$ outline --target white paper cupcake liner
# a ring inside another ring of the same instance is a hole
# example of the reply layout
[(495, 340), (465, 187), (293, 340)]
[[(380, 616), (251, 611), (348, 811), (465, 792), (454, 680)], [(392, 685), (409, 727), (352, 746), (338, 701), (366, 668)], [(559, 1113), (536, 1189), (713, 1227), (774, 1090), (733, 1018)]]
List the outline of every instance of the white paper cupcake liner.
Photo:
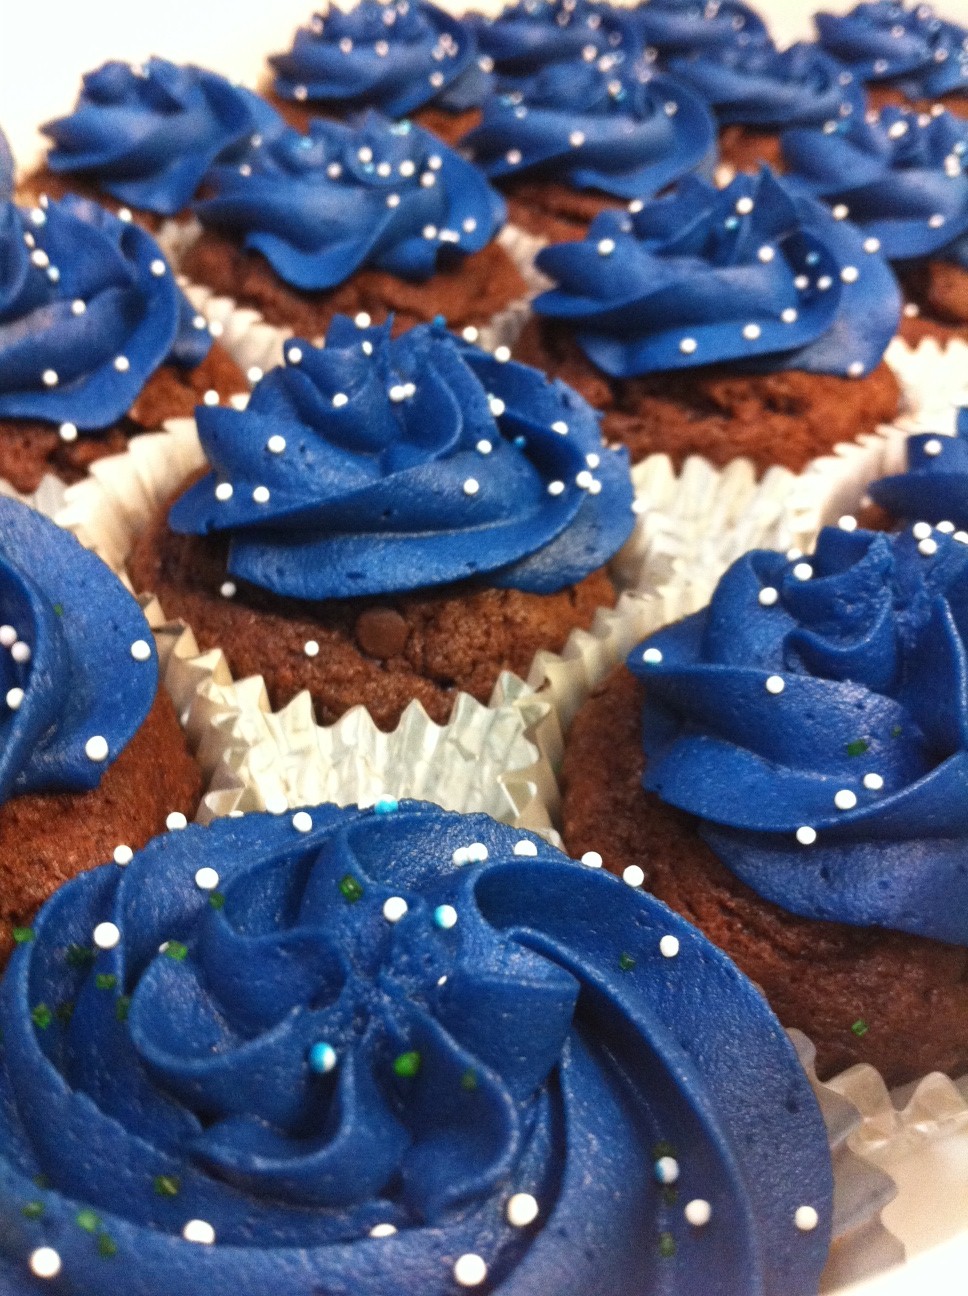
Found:
[(7, 480), (0, 478), (0, 495), (17, 500), (52, 518), (63, 508), (66, 485), (52, 474), (45, 474), (36, 491), (24, 494), (20, 492)]

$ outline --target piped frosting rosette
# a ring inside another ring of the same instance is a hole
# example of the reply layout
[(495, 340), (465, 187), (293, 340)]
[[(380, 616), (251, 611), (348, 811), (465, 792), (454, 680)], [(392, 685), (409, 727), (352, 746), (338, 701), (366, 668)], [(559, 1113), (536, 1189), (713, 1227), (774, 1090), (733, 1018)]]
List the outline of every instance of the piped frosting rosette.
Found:
[(766, 168), (757, 176), (739, 176), (722, 192), (694, 176), (683, 181), (672, 197), (632, 205), (631, 214), (605, 213), (597, 217), (584, 241), (545, 247), (536, 264), (557, 286), (536, 299), (537, 313), (570, 324), (584, 353), (607, 374), (623, 377), (729, 361), (764, 370), (790, 369), (858, 376), (877, 366), (900, 321), (901, 294), (889, 266), (858, 229), (834, 218), (820, 203), (797, 197)]
[(908, 462), (907, 471), (886, 476), (870, 484), (867, 491), (873, 500), (899, 520), (921, 524), (933, 524), (950, 533), (957, 529), (961, 534), (968, 526), (968, 408), (958, 411), (956, 435), (919, 434), (909, 437), (905, 444)]
[(860, 3), (847, 14), (818, 13), (815, 17), (820, 43), (864, 82), (893, 82), (911, 98), (935, 98), (949, 93), (968, 91), (968, 28), (940, 18), (930, 4), (918, 3), (911, 8), (891, 0), (876, 0), (872, 3)]
[(635, 21), (631, 12), (596, 0), (523, 0), (518, 4), (509, 5), (494, 19), (472, 18), (477, 30), (480, 48), (500, 74), (518, 77), (534, 75), (544, 67), (561, 62), (570, 63), (580, 58), (592, 65), (604, 56), (611, 61), (630, 62), (637, 52), (638, 43), (634, 35)]
[(317, 806), (286, 816), (252, 815), (157, 838), (123, 870), (111, 864), (70, 882), (46, 906), (12, 960), (0, 993), (0, 1221), (0, 1288), (20, 1293), (46, 1290), (41, 1275), (72, 1296), (102, 1296), (106, 1283), (145, 1296), (315, 1294), (322, 1290), (448, 1296), (469, 1287), (503, 1296), (635, 1296), (660, 1290), (797, 1295), (815, 1291), (831, 1228), (831, 1175), (825, 1131), (804, 1071), (761, 995), (693, 928), (650, 897), (482, 815), (458, 816), (419, 802), (380, 802), (372, 811)]
[(886, 534), (826, 529), (810, 561), (755, 550), (734, 564), (723, 577), (707, 609), (647, 639), (629, 658), (630, 667), (646, 684), (649, 699), (643, 714), (644, 786), (699, 818), (699, 831), (727, 867), (763, 897), (798, 915), (887, 929), (968, 945), (968, 876), (965, 871), (968, 747), (968, 542), (945, 535)]
[(605, 449), (594, 410), (561, 382), (549, 383), (539, 372), (460, 343), (440, 324), (418, 326), (392, 341), (389, 325), (362, 329), (343, 317), (335, 317), (322, 350), (299, 340), (286, 345), (286, 363), (259, 381), (245, 411), (199, 408), (198, 431), (212, 470), (177, 501), (168, 518), (174, 531), (191, 533), (228, 532), (230, 574), (283, 595), (305, 599), (341, 598), (428, 588), (470, 578), (542, 594), (565, 588), (607, 563), (629, 536), (634, 520), (627, 451)]
[(105, 564), (47, 518), (12, 499), (0, 498), (0, 803), (29, 792), (80, 792), (96, 787), (107, 764), (114, 761), (143, 722), (153, 702), (157, 685), (157, 664), (149, 628), (135, 600)]
[(202, 328), (152, 236), (129, 221), (123, 221), (93, 203), (70, 196), (26, 210), (12, 202), (13, 175), (2, 150), (0, 154), (0, 417), (40, 419), (82, 430), (106, 428), (127, 412), (155, 370), (166, 361), (194, 368), (208, 353), (212, 340), (203, 319)]
[(551, 64), (531, 77), (508, 82), (502, 92), (485, 102), (482, 121), (463, 141), (488, 177), (505, 179), (523, 173), (547, 174), (583, 189), (597, 189), (624, 198), (653, 194), (696, 169), (709, 167), (715, 154), (715, 126), (706, 105), (685, 86), (669, 76), (618, 78), (613, 70), (578, 61)]
[(333, 4), (325, 14), (316, 14), (309, 25), (298, 30), (290, 51), (269, 57), (276, 74), (273, 90), (284, 99), (376, 108), (390, 117), (403, 117), (448, 92), (457, 93), (461, 78), (469, 72), (477, 84), (485, 79), (476, 61), (477, 47), (474, 28), (425, 0), (397, 0), (393, 3), (361, 0), (346, 12)]
[(879, 243), (887, 260), (937, 257), (968, 267), (968, 123), (947, 112), (919, 115), (887, 106), (874, 121), (856, 116), (839, 123), (834, 131), (793, 130), (783, 133), (782, 146), (790, 182), (828, 203)]
[(394, 123), (371, 112), (354, 126), (315, 120), (306, 135), (290, 130), (252, 150), (240, 165), (214, 167), (207, 175), (215, 196), (195, 205), (201, 221), (242, 238), (246, 247), (261, 253), (284, 281), (302, 290), (322, 290), (341, 284), (362, 266), (372, 266), (415, 281), (431, 277), (440, 258), (477, 252), (489, 243), (504, 221), (505, 205), (480, 171), (432, 135), (408, 122)]
[(864, 111), (863, 89), (852, 73), (817, 46), (802, 41), (782, 51), (765, 42), (752, 42), (747, 45), (727, 45), (668, 60), (669, 70), (695, 90), (710, 106), (722, 125), (737, 124), (762, 129), (781, 129), (793, 125), (816, 126)]
[(188, 205), (209, 166), (256, 135), (268, 136), (282, 128), (275, 111), (254, 93), (216, 74), (191, 65), (181, 66), (154, 57), (141, 67), (113, 60), (84, 76), (78, 101), (71, 114), (48, 123), (41, 129), (53, 142), (45, 163), (52, 172), (91, 181), (121, 202), (162, 215), (174, 215)]
[(650, 0), (633, 8), (632, 18), (636, 31), (648, 54), (654, 51), (659, 56), (684, 55), (701, 50), (731, 46), (743, 46), (768, 40), (767, 28), (759, 15), (741, 0), (716, 0), (712, 3), (701, 4), (694, 0)]

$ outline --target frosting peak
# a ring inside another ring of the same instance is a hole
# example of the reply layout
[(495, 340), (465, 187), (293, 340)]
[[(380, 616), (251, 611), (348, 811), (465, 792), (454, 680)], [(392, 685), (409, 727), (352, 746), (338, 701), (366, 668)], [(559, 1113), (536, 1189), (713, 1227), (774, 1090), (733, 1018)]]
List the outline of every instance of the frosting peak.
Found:
[(250, 151), (240, 165), (213, 167), (208, 177), (216, 195), (195, 206), (201, 220), (242, 238), (246, 246), (263, 254), (281, 278), (298, 288), (314, 291), (337, 286), (363, 266), (372, 266), (415, 281), (431, 277), (441, 260), (478, 251), (491, 241), (505, 218), (504, 204), (481, 172), (432, 135), (407, 122), (393, 123), (374, 112), (350, 126), (319, 120), (311, 122), (307, 136), (290, 129)]
[(174, 530), (194, 534), (226, 530), (231, 536), (229, 570), (234, 575), (283, 595), (311, 600), (400, 592), (470, 579), (541, 593), (563, 589), (606, 563), (626, 540), (634, 524), (627, 452), (603, 447), (596, 413), (572, 390), (521, 364), (498, 361), (478, 348), (460, 343), (439, 324), (419, 326), (391, 341), (389, 325), (362, 328), (337, 315), (322, 350), (296, 339), (286, 347), (287, 364), (268, 373), (255, 388), (246, 411), (198, 409), (199, 433), (213, 471), (176, 502), (169, 517)]
[(860, 376), (879, 364), (900, 320), (900, 291), (887, 263), (851, 224), (836, 220), (818, 202), (798, 197), (766, 168), (757, 177), (740, 175), (722, 192), (696, 178), (686, 178), (671, 197), (631, 205), (630, 214), (604, 213), (596, 219), (584, 241), (551, 246), (538, 253), (537, 264), (558, 286), (536, 298), (536, 312), (573, 325), (580, 347), (606, 373), (620, 377), (732, 361), (769, 370), (784, 368)]
[(911, 436), (907, 442), (908, 469), (905, 473), (884, 477), (868, 487), (872, 499), (900, 520), (940, 525), (947, 531), (959, 530), (959, 539), (968, 527), (968, 407), (958, 411), (956, 436), (925, 434)]
[(768, 40), (767, 29), (761, 18), (741, 0), (717, 0), (711, 4), (701, 3), (697, 0), (649, 0), (632, 9), (632, 21), (648, 53), (654, 51), (659, 55), (683, 54), (727, 46), (743, 46)]
[(948, 93), (968, 91), (968, 28), (939, 18), (931, 5), (919, 1), (912, 8), (891, 0), (876, 0), (859, 4), (847, 14), (818, 13), (814, 20), (823, 46), (850, 68), (860, 81), (895, 82), (909, 98), (934, 98)]
[[(151, 1296), (202, 1290), (214, 1296), (313, 1296), (320, 1291), (448, 1296), (472, 1284), (495, 1296), (644, 1296), (658, 1289), (705, 1296), (711, 1272), (732, 1296), (813, 1293), (828, 1247), (831, 1212), (830, 1158), (820, 1113), (791, 1046), (759, 993), (697, 931), (650, 897), (482, 815), (450, 815), (428, 804), (392, 802), (371, 811), (323, 805), (282, 817), (250, 815), (157, 838), (124, 869), (109, 865), (68, 883), (39, 914), (31, 941), (17, 947), (0, 994), (0, 1282), (21, 1290), (43, 1246), (56, 1255), (59, 1289), (71, 1296), (99, 1296), (107, 1283)], [(691, 1199), (709, 1204), (705, 1225), (689, 1224), (682, 1209)], [(676, 1159), (676, 1195), (661, 1188), (662, 1156)], [(794, 1214), (803, 1203), (817, 1212), (819, 1227), (798, 1232)], [(96, 949), (91, 934), (106, 922), (119, 934), (111, 949)], [(678, 954), (666, 959), (658, 943), (673, 936)], [(38, 1002), (64, 1010), (38, 1016)]]
[(85, 76), (74, 112), (41, 127), (53, 143), (46, 162), (52, 172), (88, 178), (121, 202), (162, 215), (174, 215), (189, 203), (210, 165), (255, 134), (267, 136), (282, 128), (276, 112), (254, 93), (218, 75), (191, 65), (181, 66), (154, 57), (141, 67), (113, 60)]
[(580, 59), (593, 64), (603, 55), (625, 62), (632, 60), (638, 48), (633, 13), (597, 0), (523, 0), (507, 7), (493, 20), (479, 19), (477, 25), (480, 46), (502, 75), (517, 77), (533, 75), (548, 65), (559, 62), (570, 63)]
[(795, 913), (857, 925), (888, 928), (968, 945), (968, 877), (964, 869), (968, 796), (968, 543), (939, 532), (924, 538), (827, 529), (809, 561), (757, 550), (738, 560), (723, 577), (707, 609), (649, 638), (630, 655), (629, 666), (647, 685), (643, 725), (647, 788), (700, 819), (700, 832), (728, 867), (762, 896)]
[(154, 699), (157, 683), (157, 665), (150, 630), (134, 599), (102, 561), (42, 515), (10, 499), (0, 498), (0, 804), (22, 793), (83, 791), (97, 786), (106, 766), (115, 760), (142, 723)]

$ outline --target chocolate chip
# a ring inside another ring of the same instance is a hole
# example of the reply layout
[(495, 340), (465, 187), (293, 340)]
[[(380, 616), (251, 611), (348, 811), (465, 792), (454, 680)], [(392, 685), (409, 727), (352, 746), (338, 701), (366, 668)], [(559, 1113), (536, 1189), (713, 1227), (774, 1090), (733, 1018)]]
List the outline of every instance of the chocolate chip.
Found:
[(407, 623), (401, 615), (393, 609), (374, 607), (366, 610), (359, 615), (355, 627), (355, 637), (361, 649), (370, 656), (383, 660), (402, 653), (408, 639), (409, 631)]

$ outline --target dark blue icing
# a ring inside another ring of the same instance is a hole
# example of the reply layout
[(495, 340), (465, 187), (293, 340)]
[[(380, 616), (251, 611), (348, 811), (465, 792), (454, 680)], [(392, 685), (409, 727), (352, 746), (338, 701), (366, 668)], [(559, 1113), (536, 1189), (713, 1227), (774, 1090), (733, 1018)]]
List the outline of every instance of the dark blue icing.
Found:
[(719, 0), (711, 4), (693, 0), (648, 0), (635, 6), (632, 11), (633, 24), (647, 52), (656, 51), (659, 55), (686, 54), (707, 49), (728, 46), (744, 46), (752, 42), (759, 43), (768, 39), (767, 29), (761, 18), (741, 0)]
[(596, 189), (624, 198), (653, 194), (698, 168), (709, 169), (715, 156), (716, 127), (707, 108), (687, 87), (669, 77), (621, 79), (584, 61), (553, 63), (531, 77), (515, 81), (485, 103), (481, 124), (462, 140), (480, 166), (492, 178), (505, 178), (524, 173), (549, 174), (582, 189)]
[(738, 124), (767, 130), (792, 126), (816, 126), (864, 111), (863, 89), (852, 73), (817, 46), (800, 42), (782, 51), (764, 42), (721, 47), (669, 60), (669, 69), (707, 100), (722, 125)]
[(536, 298), (536, 312), (572, 326), (580, 347), (603, 372), (623, 377), (730, 361), (761, 370), (789, 369), (860, 376), (877, 366), (900, 321), (901, 295), (890, 268), (878, 252), (865, 251), (863, 234), (812, 199), (798, 198), (765, 168), (759, 176), (740, 175), (722, 192), (696, 178), (686, 178), (673, 196), (641, 205), (633, 202), (631, 214), (605, 213), (597, 217), (584, 241), (550, 246), (538, 253), (537, 264), (558, 286)]
[[(137, 603), (104, 563), (44, 516), (11, 499), (0, 498), (0, 804), (25, 793), (83, 791), (96, 787), (106, 766), (116, 759), (142, 723), (153, 702), (157, 685), (157, 666), (151, 633)], [(86, 751), (90, 738), (103, 738), (107, 751)]]
[(297, 31), (291, 51), (269, 58), (277, 74), (273, 89), (284, 99), (355, 107), (375, 107), (392, 117), (404, 116), (439, 98), (475, 66), (477, 47), (473, 28), (425, 0), (397, 0), (393, 3), (362, 0), (346, 13), (332, 5), (325, 16), (317, 14), (310, 25)]
[(968, 528), (968, 408), (958, 411), (956, 436), (921, 434), (910, 437), (907, 442), (908, 470), (904, 473), (885, 477), (871, 484), (867, 490), (873, 500), (897, 518), (910, 522), (942, 523), (960, 529)]
[(832, 205), (846, 206), (851, 221), (880, 242), (883, 254), (891, 261), (932, 256), (968, 267), (968, 144), (968, 123), (945, 111), (935, 115), (917, 115), (889, 106), (873, 121), (858, 116), (841, 123), (834, 132), (791, 130), (782, 135), (782, 147), (791, 182)]
[(766, 899), (805, 917), (897, 930), (962, 945), (968, 944), (968, 544), (940, 532), (924, 537), (827, 529), (808, 563), (763, 550), (746, 554), (723, 576), (708, 608), (644, 641), (629, 657), (629, 666), (647, 685), (643, 722), (646, 788), (700, 819), (699, 831), (727, 867)]
[(919, 3), (910, 8), (891, 0), (859, 4), (848, 14), (817, 13), (815, 20), (821, 44), (851, 69), (859, 80), (867, 82), (891, 82), (911, 98), (930, 98), (968, 90), (968, 52), (964, 43), (968, 35), (968, 28), (939, 18), (929, 4)]
[(180, 66), (155, 57), (139, 68), (113, 60), (85, 76), (76, 106), (70, 114), (47, 124), (41, 129), (54, 142), (46, 161), (51, 172), (85, 179), (123, 203), (162, 215), (172, 215), (183, 209), (193, 197), (208, 167), (256, 134), (267, 136), (283, 128), (276, 112), (256, 94), (216, 74), (194, 66)]
[(190, 368), (204, 359), (212, 342), (207, 330), (196, 329), (194, 314), (152, 236), (131, 222), (124, 222), (95, 204), (70, 196), (29, 211), (12, 202), (12, 175), (0, 150), (0, 417), (39, 419), (87, 430), (106, 428), (127, 413), (153, 372), (167, 360)]
[(325, 290), (343, 282), (365, 265), (417, 281), (431, 277), (440, 260), (478, 251), (491, 241), (505, 218), (505, 205), (480, 171), (432, 135), (407, 122), (395, 123), (371, 112), (353, 127), (314, 119), (306, 136), (291, 130), (250, 151), (241, 165), (214, 167), (207, 176), (216, 196), (195, 205), (200, 220), (242, 238), (246, 247), (261, 253), (285, 282), (304, 290)]
[[(316, 805), (296, 818), (253, 815), (158, 837), (125, 868), (105, 866), (68, 883), (40, 912), (32, 940), (17, 947), (0, 989), (0, 1293), (10, 1296), (51, 1290), (29, 1273), (32, 1255), (52, 1247), (61, 1266), (55, 1288), (72, 1296), (102, 1296), (107, 1286), (144, 1296), (316, 1296), (320, 1294), (455, 1296), (458, 1257), (477, 1256), (487, 1270), (477, 1289), (498, 1296), (803, 1296), (815, 1292), (829, 1242), (832, 1186), (826, 1134), (807, 1079), (762, 995), (699, 932), (651, 897), (482, 815), (461, 816), (409, 801), (387, 813)], [(507, 1220), (508, 1201), (521, 1192), (535, 1198), (538, 1217), (522, 1228)], [(672, 1195), (658, 1181), (655, 1157), (673, 1155), (680, 1171)], [(92, 949), (92, 931), (109, 921), (121, 937), (110, 951)], [(683, 1207), (698, 1199), (712, 1206), (704, 1228), (686, 1223)], [(802, 1203), (818, 1211), (818, 1228), (798, 1232), (793, 1217)], [(211, 1245), (182, 1240), (191, 1219), (211, 1226)], [(72, 1006), (40, 1029), (32, 1017), (38, 1004)], [(314, 1045), (329, 1045), (328, 1071), (310, 1066)], [(407, 913), (392, 923), (383, 908), (396, 897)], [(661, 937), (675, 936), (679, 954), (662, 956)], [(456, 863), (473, 843), (487, 860)]]
[(627, 451), (604, 448), (595, 412), (572, 390), (521, 364), (499, 361), (477, 348), (461, 343), (440, 324), (418, 326), (391, 342), (388, 325), (364, 329), (337, 315), (321, 350), (299, 340), (285, 348), (289, 364), (271, 371), (255, 388), (246, 411), (198, 409), (199, 435), (213, 471), (187, 491), (170, 511), (170, 526), (180, 533), (230, 532), (229, 572), (281, 595), (307, 599), (339, 598), (428, 588), (476, 577), (493, 585), (545, 594), (572, 585), (610, 560), (630, 534), (634, 520)]
[(520, 4), (509, 5), (494, 19), (474, 18), (480, 48), (500, 74), (518, 77), (534, 75), (544, 67), (557, 62), (570, 63), (580, 58), (592, 64), (605, 57), (609, 66), (629, 64), (640, 48), (632, 12), (593, 0), (524, 0)]

